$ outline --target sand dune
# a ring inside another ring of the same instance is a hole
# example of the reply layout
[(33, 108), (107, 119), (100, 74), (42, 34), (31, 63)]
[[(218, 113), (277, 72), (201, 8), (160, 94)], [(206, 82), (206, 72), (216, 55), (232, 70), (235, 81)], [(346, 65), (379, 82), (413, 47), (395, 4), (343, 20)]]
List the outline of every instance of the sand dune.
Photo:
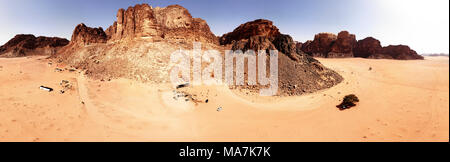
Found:
[[(0, 141), (449, 141), (449, 57), (428, 57), (424, 60), (415, 61), (379, 60), (353, 58), (343, 59), (318, 59), (326, 66), (336, 71), (346, 79), (342, 83), (332, 88), (311, 94), (293, 97), (262, 97), (242, 90), (231, 90), (223, 86), (206, 86), (180, 89), (185, 93), (194, 95), (198, 103), (187, 102), (182, 98), (174, 99), (174, 92), (169, 85), (145, 84), (125, 79), (121, 79), (104, 82), (87, 78), (79, 72), (54, 72), (56, 65), (49, 65), (45, 57), (30, 57), (26, 58), (0, 58)], [(342, 112), (335, 107), (346, 94), (356, 94), (361, 102), (354, 108)], [(60, 80), (68, 80), (74, 84), (74, 89), (62, 94), (58, 93)], [(50, 93), (38, 89), (42, 85), (52, 87), (56, 90)], [(222, 106), (221, 112), (216, 110)], [(203, 103), (207, 98), (209, 103)]]

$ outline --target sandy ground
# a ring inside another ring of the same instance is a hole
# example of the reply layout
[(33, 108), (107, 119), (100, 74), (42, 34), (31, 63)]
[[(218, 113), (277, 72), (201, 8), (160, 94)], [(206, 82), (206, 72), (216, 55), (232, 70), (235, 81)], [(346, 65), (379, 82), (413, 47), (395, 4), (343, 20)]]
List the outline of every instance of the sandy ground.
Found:
[[(184, 98), (174, 98), (174, 91), (167, 85), (150, 85), (123, 79), (102, 82), (85, 78), (80, 72), (54, 72), (56, 65), (48, 65), (44, 57), (29, 57), (27, 58), (0, 58), (0, 141), (444, 141), (449, 142), (449, 57), (428, 57), (422, 61), (377, 60), (353, 58), (347, 59), (319, 59), (324, 65), (335, 70), (345, 78), (344, 82), (332, 88), (311, 94), (294, 97), (261, 97), (242, 91), (232, 91), (224, 87), (202, 87), (188, 88), (181, 90), (194, 95), (196, 100), (204, 101), (208, 98), (208, 103), (185, 102)], [(346, 94), (356, 94), (361, 102), (352, 109), (341, 111), (335, 107)], [(73, 89), (63, 94), (59, 93), (61, 80), (69, 80), (73, 85)], [(52, 87), (56, 91), (46, 92), (38, 88), (42, 85)], [(222, 106), (221, 112), (216, 110)]]

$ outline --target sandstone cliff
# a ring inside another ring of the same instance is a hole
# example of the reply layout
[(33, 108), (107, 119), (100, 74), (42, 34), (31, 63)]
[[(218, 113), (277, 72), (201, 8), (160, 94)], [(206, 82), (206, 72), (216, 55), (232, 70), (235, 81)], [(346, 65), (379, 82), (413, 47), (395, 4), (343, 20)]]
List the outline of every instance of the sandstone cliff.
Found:
[(138, 38), (150, 39), (153, 40), (158, 41), (162, 39), (169, 39), (189, 41), (195, 41), (207, 43), (218, 43), (218, 38), (211, 32), (207, 22), (199, 18), (193, 18), (188, 10), (178, 5), (173, 5), (162, 8), (154, 8), (146, 4), (143, 4), (130, 7), (126, 10), (120, 8), (117, 14), (117, 21), (112, 24), (106, 31), (107, 36), (110, 41), (117, 41), (130, 40)]
[(357, 42), (356, 40), (356, 36), (353, 34), (351, 34), (347, 31), (341, 31), (338, 35), (336, 40), (331, 46), (331, 48), (327, 55), (327, 57), (333, 58), (346, 57), (354, 57), (353, 50)]

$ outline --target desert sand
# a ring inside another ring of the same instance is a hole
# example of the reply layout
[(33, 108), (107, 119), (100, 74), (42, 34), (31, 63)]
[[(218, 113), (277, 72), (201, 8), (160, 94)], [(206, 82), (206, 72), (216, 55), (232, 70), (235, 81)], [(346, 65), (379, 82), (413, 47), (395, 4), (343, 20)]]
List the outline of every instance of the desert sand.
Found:
[[(200, 102), (208, 99), (208, 103), (196, 103), (182, 99), (175, 100), (173, 89), (168, 85), (147, 84), (125, 79), (106, 81), (93, 80), (84, 76), (82, 72), (55, 72), (55, 68), (62, 65), (49, 65), (45, 56), (16, 58), (0, 58), (0, 141), (178, 141), (444, 141), (449, 142), (449, 57), (428, 57), (424, 60), (410, 61), (365, 59), (357, 58), (333, 59), (318, 59), (326, 66), (338, 72), (345, 80), (337, 86), (311, 94), (291, 97), (263, 97), (240, 90), (231, 90), (224, 86), (214, 86), (190, 87), (181, 90), (196, 96)], [(341, 112), (336, 106), (344, 96), (349, 94), (356, 94), (360, 100), (357, 106)], [(69, 80), (73, 85), (73, 89), (63, 94), (59, 93), (61, 80)], [(48, 92), (38, 89), (42, 85), (52, 87), (56, 91)], [(222, 111), (216, 111), (220, 106)]]

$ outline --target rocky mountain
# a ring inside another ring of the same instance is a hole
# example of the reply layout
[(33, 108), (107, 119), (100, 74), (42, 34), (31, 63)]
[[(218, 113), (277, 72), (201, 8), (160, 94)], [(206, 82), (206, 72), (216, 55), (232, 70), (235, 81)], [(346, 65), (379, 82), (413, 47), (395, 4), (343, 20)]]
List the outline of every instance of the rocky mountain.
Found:
[(211, 31), (206, 21), (199, 18), (193, 18), (188, 10), (178, 5), (173, 5), (162, 8), (156, 7), (155, 8), (147, 4), (139, 4), (126, 9), (119, 9), (116, 16), (117, 20), (109, 27), (104, 32), (102, 28), (92, 28), (82, 24), (78, 25), (73, 32), (72, 39), (69, 45), (60, 50), (59, 55), (53, 55), (58, 61), (74, 67), (85, 70), (86, 74), (91, 77), (98, 79), (118, 78), (122, 77), (146, 82), (163, 83), (169, 81), (170, 66), (168, 64), (171, 53), (182, 48), (188, 50), (193, 48), (193, 42), (201, 42), (204, 49), (222, 49), (217, 38)]
[(36, 37), (30, 34), (21, 34), (17, 35), (2, 46), (0, 46), (0, 57), (21, 57), (31, 55), (43, 55), (54, 54), (59, 48), (64, 46), (68, 44), (69, 42), (67, 39), (54, 37), (42, 37), (44, 36)]
[[(297, 50), (298, 43), (294, 42), (291, 36), (280, 33), (278, 28), (269, 20), (258, 19), (257, 20), (245, 23), (236, 28), (233, 32), (225, 34), (219, 38), (222, 45), (229, 46), (233, 50), (243, 50), (244, 52), (247, 50), (278, 50), (280, 53), (278, 63), (279, 61), (279, 91), (280, 95), (298, 95), (306, 93), (310, 93), (318, 90), (328, 88), (340, 83), (343, 79), (339, 74), (323, 66), (320, 62), (309, 56)], [(257, 89), (259, 87), (243, 86), (242, 88), (252, 89), (253, 88)]]
[(369, 37), (362, 40), (357, 41), (355, 35), (351, 34), (347, 31), (341, 31), (337, 36), (331, 33), (320, 33), (315, 36), (314, 40), (303, 43), (300, 50), (314, 57), (336, 58), (357, 57), (377, 59), (398, 59), (403, 60), (420, 59), (424, 59), (413, 50), (411, 50), (408, 46), (400, 45), (394, 46), (382, 47), (380, 41), (372, 37)]

